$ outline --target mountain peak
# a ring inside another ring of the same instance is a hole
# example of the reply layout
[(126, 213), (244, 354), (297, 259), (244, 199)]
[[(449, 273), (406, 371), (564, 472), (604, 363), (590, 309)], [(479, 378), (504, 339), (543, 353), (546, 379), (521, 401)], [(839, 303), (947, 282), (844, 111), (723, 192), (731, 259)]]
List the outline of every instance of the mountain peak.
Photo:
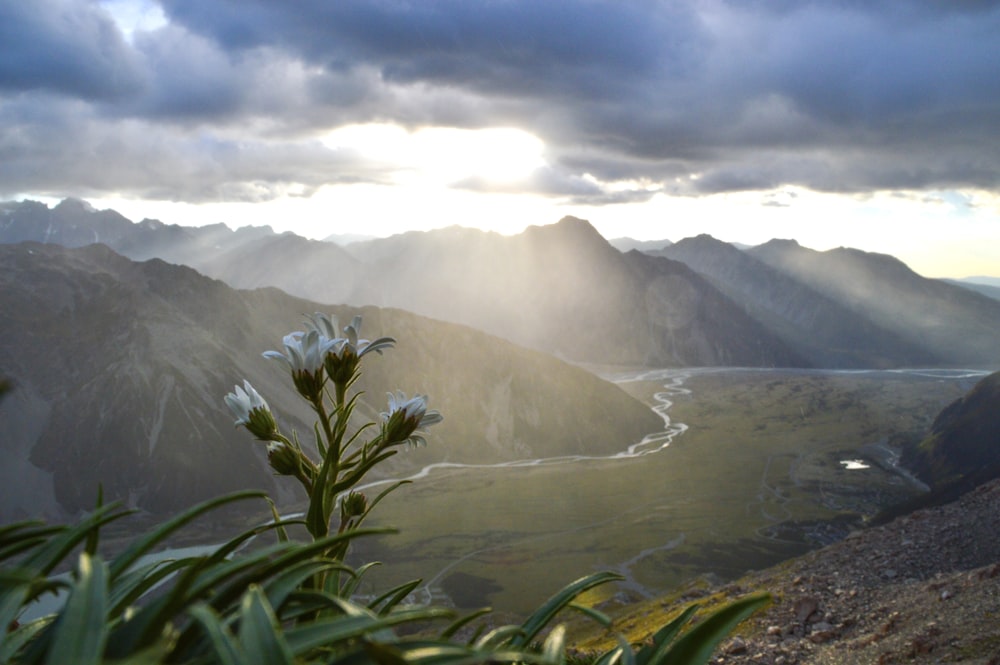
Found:
[(759, 248), (780, 249), (785, 249), (800, 248), (801, 246), (795, 239), (782, 239), (774, 238), (758, 246)]
[(82, 212), (91, 213), (96, 212), (96, 209), (88, 202), (82, 199), (71, 197), (67, 197), (54, 207), (53, 210), (64, 212)]

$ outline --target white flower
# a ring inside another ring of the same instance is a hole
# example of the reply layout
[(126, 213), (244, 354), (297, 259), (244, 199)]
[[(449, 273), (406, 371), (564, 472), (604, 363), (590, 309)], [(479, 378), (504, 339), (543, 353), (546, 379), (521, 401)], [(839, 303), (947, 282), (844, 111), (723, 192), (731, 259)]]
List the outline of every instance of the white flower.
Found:
[(383, 421), (383, 435), (386, 441), (391, 443), (409, 441), (414, 444), (419, 445), (426, 442), (420, 431), (443, 420), (443, 416), (437, 411), (427, 409), (427, 397), (423, 395), (416, 395), (408, 399), (403, 392), (399, 391), (395, 394), (388, 393), (389, 410), (381, 414)]
[(350, 384), (356, 376), (360, 359), (369, 352), (376, 352), (381, 354), (383, 350), (394, 346), (395, 340), (390, 337), (384, 337), (373, 340), (359, 339), (362, 316), (355, 316), (350, 324), (343, 329), (344, 337), (340, 337), (338, 318), (318, 312), (313, 314), (307, 322), (311, 333), (317, 334), (324, 342), (322, 351), (328, 376), (336, 386), (345, 386)]
[(321, 398), (326, 377), (324, 375), (324, 359), (328, 351), (338, 340), (331, 340), (316, 330), (312, 329), (306, 332), (298, 331), (286, 335), (283, 339), (284, 353), (273, 351), (264, 352), (264, 357), (280, 360), (290, 369), (294, 385), (302, 396), (314, 403)]
[(331, 340), (314, 329), (307, 332), (295, 331), (283, 337), (284, 354), (275, 350), (263, 352), (264, 357), (275, 359), (282, 361), (294, 372), (303, 371), (315, 374), (323, 365), (323, 359), (327, 350), (336, 340)]
[(228, 394), (223, 398), (226, 404), (237, 418), (233, 425), (238, 426), (242, 425), (258, 438), (264, 440), (272, 440), (277, 434), (277, 425), (267, 403), (246, 379), (243, 387), (234, 386), (234, 392)]
[(268, 404), (253, 387), (248, 380), (244, 380), (244, 387), (234, 386), (235, 392), (227, 394), (224, 398), (226, 404), (237, 418), (234, 424), (237, 426), (249, 424), (251, 412), (255, 409), (262, 408), (265, 410), (270, 410)]

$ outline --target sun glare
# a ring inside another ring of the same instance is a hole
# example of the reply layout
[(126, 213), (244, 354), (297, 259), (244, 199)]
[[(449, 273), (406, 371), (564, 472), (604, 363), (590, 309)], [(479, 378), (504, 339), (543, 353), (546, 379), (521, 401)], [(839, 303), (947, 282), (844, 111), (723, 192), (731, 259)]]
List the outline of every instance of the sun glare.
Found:
[(365, 157), (396, 168), (398, 181), (410, 183), (419, 181), (447, 185), (469, 179), (482, 179), (490, 183), (509, 183), (528, 177), (536, 169), (544, 165), (542, 141), (530, 133), (514, 128), (459, 129), (437, 127), (425, 128), (410, 132), (396, 125), (380, 124), (342, 126), (323, 137), (323, 143), (332, 149), (347, 149), (356, 151)]

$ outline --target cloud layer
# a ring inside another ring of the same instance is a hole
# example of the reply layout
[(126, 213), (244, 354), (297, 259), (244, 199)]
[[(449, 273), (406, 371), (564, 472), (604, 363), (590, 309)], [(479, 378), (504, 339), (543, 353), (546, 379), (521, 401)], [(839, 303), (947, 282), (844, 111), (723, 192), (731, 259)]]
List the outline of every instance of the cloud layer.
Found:
[[(341, 182), (385, 182), (390, 168), (357, 151), (334, 149), (320, 141), (325, 132), (350, 123), (387, 122), (416, 127), (518, 127), (545, 141), (547, 165), (525, 185), (532, 191), (596, 204), (640, 200), (656, 191), (688, 196), (793, 185), (824, 191), (862, 193), (880, 190), (972, 187), (997, 190), (1000, 179), (1000, 3), (902, 0), (805, 2), (561, 0), (391, 0), (299, 0), (161, 0), (165, 25), (126, 35), (107, 7), (96, 0), (36, 0), (0, 4), (0, 196), (26, 192), (99, 196), (114, 194), (182, 201), (261, 200)], [(468, 180), (457, 186), (481, 190), (490, 184)]]

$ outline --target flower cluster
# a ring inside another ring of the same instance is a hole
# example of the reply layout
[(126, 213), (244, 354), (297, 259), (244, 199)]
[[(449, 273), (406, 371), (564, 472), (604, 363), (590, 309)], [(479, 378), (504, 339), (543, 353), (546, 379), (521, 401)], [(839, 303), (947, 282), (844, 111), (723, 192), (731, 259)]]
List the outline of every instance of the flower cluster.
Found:
[[(395, 340), (389, 336), (371, 340), (360, 338), (361, 317), (357, 316), (341, 331), (336, 317), (317, 313), (306, 319), (306, 330), (293, 332), (282, 338), (284, 351), (266, 351), (263, 356), (282, 362), (290, 372), (295, 390), (308, 401), (319, 418), (314, 429), (319, 460), (315, 463), (301, 447), (294, 432), (291, 439), (281, 434), (267, 403), (247, 380), (224, 398), (236, 417), (235, 425), (245, 427), (257, 438), (267, 442), (267, 460), (277, 474), (296, 477), (307, 492), (311, 504), (306, 516), (306, 526), (315, 539), (328, 535), (335, 505), (341, 506), (339, 531), (356, 528), (371, 508), (363, 494), (351, 491), (371, 468), (396, 453), (401, 444), (425, 444), (425, 428), (442, 421), (441, 413), (428, 409), (426, 396), (420, 395), (407, 399), (404, 393), (389, 394), (388, 411), (382, 413), (379, 433), (365, 442), (361, 436), (371, 423), (348, 436), (348, 429), (357, 394), (347, 400), (346, 393), (360, 375), (360, 362), (368, 353), (379, 353), (394, 346)], [(337, 559), (343, 552), (331, 550), (330, 555)], [(332, 410), (327, 403), (328, 398), (333, 400)]]
[(296, 389), (311, 402), (321, 399), (324, 386), (328, 379), (334, 384), (338, 397), (342, 397), (347, 388), (357, 379), (360, 359), (370, 352), (379, 353), (394, 346), (395, 340), (390, 337), (383, 337), (372, 341), (360, 338), (361, 316), (355, 316), (350, 324), (343, 329), (344, 336), (340, 336), (338, 317), (316, 312), (307, 321), (308, 331), (297, 331), (283, 337), (284, 353), (277, 351), (267, 351), (263, 355), (283, 362), (290, 369)]

